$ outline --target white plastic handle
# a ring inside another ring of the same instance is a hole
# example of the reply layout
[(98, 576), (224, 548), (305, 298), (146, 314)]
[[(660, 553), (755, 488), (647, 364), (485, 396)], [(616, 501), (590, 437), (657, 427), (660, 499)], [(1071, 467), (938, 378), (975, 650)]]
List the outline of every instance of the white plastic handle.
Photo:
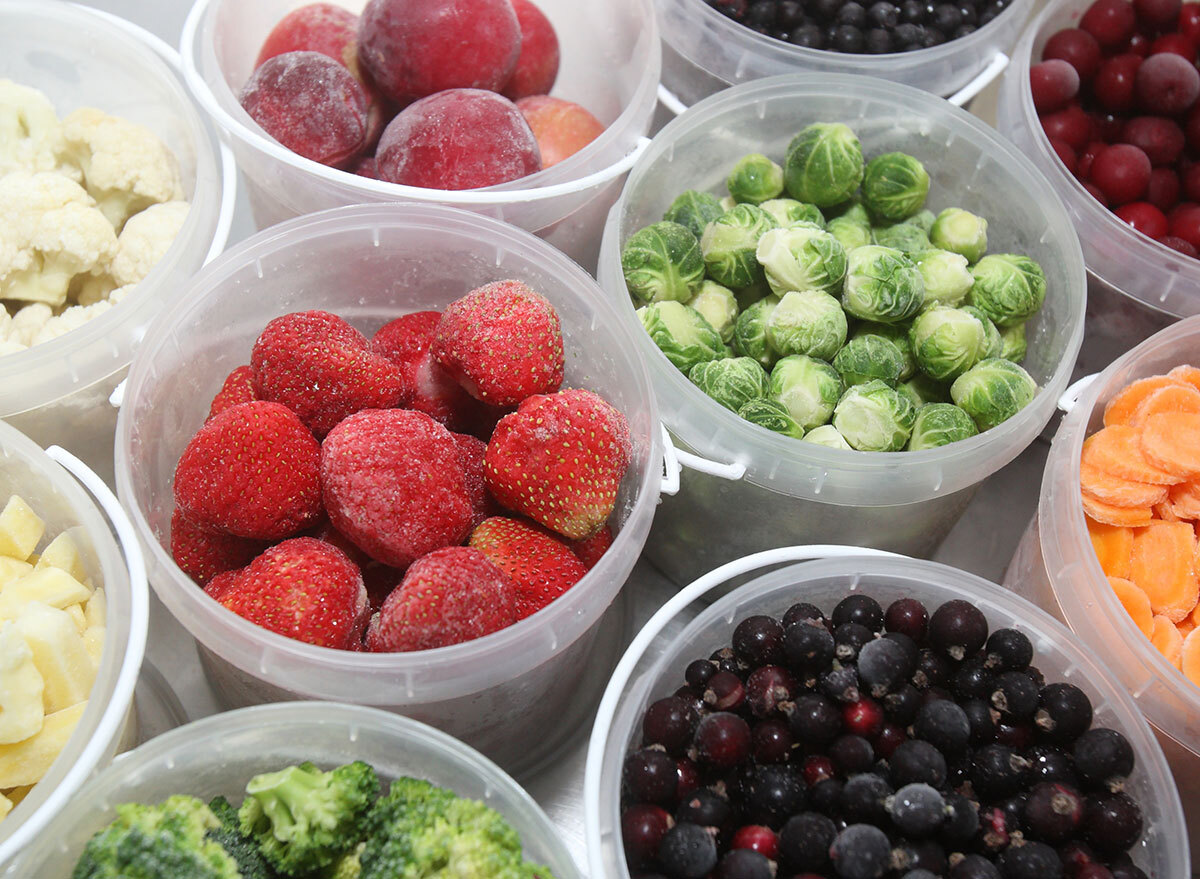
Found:
[(1065, 413), (1071, 412), (1082, 395), (1099, 375), (1099, 373), (1094, 373), (1081, 378), (1069, 386), (1060, 397), (1057, 403), (1058, 409)]
[(673, 92), (664, 85), (660, 83), (657, 90), (658, 101), (667, 109), (675, 115), (679, 115), (690, 109)]
[(997, 51), (990, 62), (980, 73), (957, 92), (950, 96), (947, 100), (956, 106), (963, 107), (996, 79), (1007, 67), (1010, 61), (1009, 56), (1003, 52)]
[(660, 490), (662, 494), (673, 495), (678, 493), (680, 486), (680, 476), (683, 466), (713, 476), (732, 481), (740, 480), (745, 474), (746, 468), (741, 462), (725, 463), (716, 462), (676, 448), (665, 425), (661, 425), (664, 452), (663, 454), (664, 472)]

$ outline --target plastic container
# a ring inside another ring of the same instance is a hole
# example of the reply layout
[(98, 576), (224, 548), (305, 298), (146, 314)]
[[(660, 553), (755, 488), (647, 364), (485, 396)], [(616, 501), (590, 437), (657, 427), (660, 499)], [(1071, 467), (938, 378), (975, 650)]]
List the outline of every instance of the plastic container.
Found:
[[(608, 126), (604, 134), (579, 153), (539, 173), (485, 189), (455, 192), (418, 188), (372, 180), (327, 167), (294, 154), (267, 135), (242, 109), (236, 96), (252, 72), (262, 41), (277, 22), (297, 4), (291, 0), (197, 0), (184, 27), (181, 46), (188, 85), (233, 147), (245, 179), (256, 224), (259, 229), (296, 216), (338, 206), (362, 203), (409, 201), (445, 204), (486, 214), (537, 233), (590, 269), (595, 265), (596, 249), (606, 213), (620, 189), (615, 179), (629, 169), (653, 116), (661, 64), (659, 41), (651, 0), (606, 0), (602, 3), (580, 3), (575, 0), (539, 0), (538, 6), (553, 23), (560, 42), (562, 63), (553, 94), (584, 106)], [(338, 4), (358, 12), (365, 6), (365, 0), (338, 0)]]
[[(619, 816), (621, 765), (638, 732), (642, 714), (651, 702), (675, 691), (688, 662), (729, 644), (736, 622), (752, 614), (780, 615), (798, 599), (828, 610), (853, 590), (872, 595), (885, 606), (899, 597), (915, 597), (932, 609), (949, 599), (969, 598), (986, 616), (991, 628), (1015, 626), (1029, 635), (1035, 646), (1035, 662), (1049, 681), (1068, 680), (1085, 690), (1093, 702), (1096, 724), (1118, 729), (1128, 738), (1135, 752), (1136, 770), (1124, 786), (1143, 808), (1146, 830), (1131, 856), (1150, 876), (1177, 879), (1191, 875), (1180, 800), (1164, 756), (1132, 698), (1094, 652), (1043, 611), (990, 582), (947, 566), (912, 559), (859, 557), (841, 547), (790, 547), (741, 559), (701, 578), (675, 597), (649, 621), (622, 660), (603, 698), (589, 746), (585, 779), (586, 831), (591, 875), (629, 879), (621, 844)], [(711, 605), (679, 630), (680, 615), (689, 605), (729, 579), (767, 566), (829, 554), (844, 556), (782, 568), (752, 580)], [(658, 634), (671, 624), (669, 638)]]
[[(633, 170), (606, 226), (598, 275), (650, 367), (663, 418), (680, 448), (709, 460), (682, 459), (693, 468), (682, 474), (679, 495), (662, 503), (646, 552), (661, 570), (681, 585), (725, 561), (762, 549), (805, 541), (866, 545), (922, 556), (930, 554), (961, 515), (980, 483), (1019, 454), (1046, 424), (1069, 377), (1083, 329), (1085, 274), (1078, 241), (1062, 207), (1032, 164), (983, 123), (933, 95), (868, 77), (802, 74), (738, 85), (701, 103), (663, 128)], [(961, 204), (989, 219), (989, 250), (1024, 252), (1038, 260), (1047, 274), (1045, 307), (1028, 324), (1029, 351), (1024, 364), (1043, 390), (1014, 418), (982, 435), (935, 450), (899, 453), (864, 453), (825, 448), (772, 433), (746, 422), (705, 395), (665, 358), (641, 328), (620, 271), (620, 250), (632, 232), (660, 219), (675, 195), (689, 188), (718, 190), (736, 159), (752, 151), (782, 156), (791, 137), (810, 122), (842, 120), (857, 132), (868, 155), (899, 149), (925, 159), (932, 180), (928, 204), (935, 209)]]
[[(556, 726), (585, 671), (600, 621), (639, 557), (655, 507), (661, 480), (661, 437), (649, 375), (637, 356), (632, 329), (617, 318), (615, 307), (577, 265), (532, 235), (486, 217), (439, 206), (391, 204), (343, 208), (291, 221), (251, 237), (200, 272), (151, 328), (131, 370), (118, 426), (117, 479), (120, 494), (147, 548), (151, 583), (168, 609), (197, 639), (208, 676), (226, 706), (305, 697), (345, 700), (390, 708), (448, 731), (509, 768), (524, 768), (546, 756), (551, 742), (570, 732)], [(634, 441), (633, 459), (617, 499), (614, 546), (575, 588), (538, 614), (486, 638), (438, 650), (398, 654), (355, 653), (315, 647), (263, 630), (210, 600), (171, 560), (168, 541), (174, 466), (228, 372), (247, 361), (254, 341), (270, 319), (291, 311), (320, 308), (339, 314), (369, 335), (385, 322), (409, 311), (443, 307), (478, 285), (503, 278), (522, 279), (551, 300), (561, 319), (567, 351), (566, 385), (593, 389), (626, 414)]]
[(164, 734), (133, 751), (95, 778), (60, 816), (54, 835), (46, 834), (32, 845), (9, 875), (55, 879), (68, 879), (87, 839), (115, 818), (114, 805), (126, 802), (156, 803), (173, 794), (186, 793), (208, 800), (221, 793), (238, 803), (247, 782), (255, 775), (307, 760), (326, 768), (358, 759), (370, 763), (387, 782), (403, 775), (421, 778), (487, 804), (503, 815), (520, 836), (526, 859), (547, 865), (558, 879), (577, 879), (582, 875), (544, 812), (514, 780), (481, 755), (447, 735), (406, 718), (353, 705), (312, 702), (301, 702), (258, 707), (212, 716)]
[(181, 283), (226, 244), (237, 182), (232, 164), (223, 178), (216, 143), (174, 70), (161, 53), (175, 53), (146, 31), (101, 12), (57, 0), (0, 0), (0, 17), (6, 24), (0, 36), (0, 76), (44, 91), (61, 116), (81, 106), (92, 106), (147, 126), (163, 140), (180, 161), (185, 194), (192, 207), (174, 244), (133, 293), (117, 307), (62, 337), (0, 359), (0, 415), (40, 444), (62, 443), (110, 480), (116, 413), (106, 401), (125, 373), (147, 324)]
[(1006, 586), (1063, 619), (1077, 637), (1103, 653), (1119, 684), (1134, 697), (1139, 709), (1156, 729), (1180, 786), (1189, 821), (1192, 844), (1200, 852), (1200, 689), (1168, 662), (1134, 624), (1108, 584), (1090, 542), (1080, 501), (1080, 457), (1084, 438), (1102, 425), (1103, 405), (1123, 387), (1135, 379), (1164, 372), (1181, 363), (1200, 363), (1200, 317), (1185, 319), (1128, 352), (1092, 381), (1062, 420), (1046, 461), (1037, 515), (1024, 536), (1003, 579)]
[(1181, 317), (1200, 313), (1200, 262), (1142, 235), (1093, 198), (1057, 158), (1043, 132), (1034, 108), (1029, 83), (1029, 67), (1041, 57), (1046, 40), (1060, 29), (1076, 27), (1091, 0), (1053, 0), (1037, 17), (1014, 48), (1012, 61), (1002, 81), (997, 106), (997, 126), (1044, 174), (1050, 192), (1063, 202), (1079, 237), (1088, 271), (1088, 303), (1085, 342), (1080, 353), (1076, 375), (1089, 374), (1103, 369), (1133, 344), (1142, 341)]
[[(0, 505), (13, 493), (20, 495), (47, 524), (42, 544), (67, 531), (77, 544), (89, 578), (104, 589), (107, 601), (106, 639), (89, 703), (68, 742), (39, 784), (0, 823), (0, 869), (34, 839), (49, 836), (44, 831), (92, 773), (108, 764), (118, 750), (133, 745), (136, 724), (133, 720), (132, 702), (146, 645), (149, 600), (143, 561), (134, 531), (116, 499), (100, 479), (76, 458), (57, 446), (45, 451), (7, 424), (0, 423)], [(120, 539), (121, 549), (110, 531), (110, 522)]]

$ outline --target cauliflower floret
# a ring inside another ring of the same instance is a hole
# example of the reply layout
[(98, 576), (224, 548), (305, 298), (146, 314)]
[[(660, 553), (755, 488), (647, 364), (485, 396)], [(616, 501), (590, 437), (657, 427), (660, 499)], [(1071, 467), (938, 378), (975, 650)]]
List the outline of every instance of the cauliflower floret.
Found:
[(44, 323), (33, 338), (30, 345), (36, 345), (52, 340), (81, 327), (89, 321), (111, 309), (112, 305), (106, 301), (100, 301), (91, 305), (85, 306), (79, 305), (66, 308), (60, 315), (52, 317)]
[(56, 170), (59, 156), (64, 146), (61, 126), (53, 106), (42, 92), (6, 79), (0, 79), (0, 174), (18, 170), (33, 172)]
[(111, 293), (118, 285), (108, 273), (96, 274), (90, 273), (76, 276), (68, 292), (68, 299), (78, 305), (90, 305), (107, 299)]
[(53, 313), (49, 306), (43, 303), (33, 303), (22, 308), (13, 315), (8, 340), (28, 347), (46, 322), (52, 318)]
[(80, 170), (87, 190), (116, 230), (120, 231), (128, 218), (153, 204), (183, 199), (183, 193), (179, 169), (173, 154), (155, 134), (145, 127), (92, 108), (80, 108), (63, 119), (63, 134), (65, 141), (64, 164), (77, 166)]
[(137, 284), (130, 284), (118, 288), (112, 291), (108, 296), (106, 301), (113, 305), (120, 303), (127, 296), (136, 289)]
[(172, 201), (151, 206), (130, 218), (126, 223), (118, 239), (118, 249), (111, 268), (112, 277), (118, 286), (139, 283), (166, 253), (184, 223), (189, 207), (188, 203), (183, 201)]
[(9, 340), (0, 341), (0, 356), (16, 353), (26, 350), (29, 347), (17, 341)]
[(117, 251), (117, 240), (113, 229), (88, 195), (80, 186), (64, 176), (49, 172), (36, 173), (15, 172), (0, 178), (0, 298), (47, 303), (57, 306), (65, 302), (72, 279), (78, 274), (105, 270)]

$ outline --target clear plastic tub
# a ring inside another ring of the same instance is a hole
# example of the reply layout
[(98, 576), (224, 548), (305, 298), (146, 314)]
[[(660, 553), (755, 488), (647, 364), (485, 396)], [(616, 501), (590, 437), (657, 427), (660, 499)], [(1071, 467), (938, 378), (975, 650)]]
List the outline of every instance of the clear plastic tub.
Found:
[[(445, 204), (486, 214), (539, 234), (589, 269), (595, 265), (597, 244), (605, 215), (620, 189), (615, 181), (631, 164), (653, 117), (662, 58), (651, 0), (606, 0), (602, 3), (581, 3), (576, 0), (539, 0), (538, 5), (554, 25), (560, 42), (562, 63), (553, 94), (583, 105), (608, 126), (604, 134), (579, 153), (535, 175), (484, 189), (456, 192), (423, 189), (367, 179), (299, 157), (271, 138), (242, 110), (236, 95), (250, 75), (264, 38), (284, 14), (297, 5), (293, 0), (197, 0), (184, 26), (181, 47), (189, 86), (233, 147), (244, 176), (256, 224), (260, 229), (292, 217), (328, 208), (359, 203), (410, 201)], [(341, 5), (360, 12), (366, 0), (336, 0)]]
[(1078, 375), (1098, 372), (1131, 346), (1173, 323), (1179, 317), (1200, 313), (1200, 261), (1183, 255), (1135, 231), (1092, 197), (1054, 154), (1039, 122), (1029, 87), (1029, 67), (1040, 58), (1047, 39), (1062, 28), (1076, 27), (1092, 0), (1053, 0), (1026, 30), (1013, 52), (1013, 59), (1002, 81), (997, 106), (997, 127), (1035, 164), (1047, 180), (1049, 192), (1062, 201), (1080, 239), (1088, 272), (1088, 303), (1085, 340), (1078, 362)]
[(388, 781), (401, 776), (419, 777), (485, 803), (500, 812), (520, 835), (526, 859), (549, 866), (556, 879), (578, 879), (582, 876), (547, 815), (513, 779), (477, 752), (435, 729), (396, 715), (352, 705), (314, 702), (300, 702), (252, 708), (216, 715), (168, 732), (126, 755), (93, 780), (58, 818), (55, 834), (43, 834), (7, 875), (45, 879), (68, 879), (87, 839), (115, 818), (114, 805), (126, 802), (156, 803), (173, 794), (186, 793), (208, 800), (221, 793), (237, 803), (251, 776), (307, 760), (327, 768), (358, 759), (369, 763)]
[[(696, 581), (651, 620), (620, 663), (600, 708), (589, 746), (585, 783), (586, 825), (590, 875), (629, 879), (621, 844), (619, 813), (621, 765), (640, 728), (640, 717), (651, 702), (675, 691), (688, 662), (729, 644), (736, 622), (752, 614), (780, 615), (799, 599), (828, 611), (851, 590), (870, 594), (885, 605), (900, 597), (916, 597), (932, 609), (946, 600), (967, 598), (985, 614), (991, 627), (1015, 626), (1030, 636), (1035, 648), (1035, 662), (1049, 681), (1068, 680), (1087, 691), (1095, 708), (1095, 724), (1118, 729), (1129, 739), (1136, 755), (1136, 770), (1124, 786), (1143, 808), (1146, 832), (1130, 854), (1151, 877), (1180, 879), (1191, 874), (1181, 802), (1164, 755), (1132, 697), (1096, 654), (1044, 611), (988, 581), (950, 567), (913, 559), (861, 557), (828, 558), (775, 570), (744, 585), (706, 608), (679, 631), (677, 617), (686, 607), (732, 577), (772, 565), (827, 554), (829, 547), (791, 547), (742, 559)], [(656, 636), (668, 624), (670, 637)]]
[[(47, 524), (43, 544), (64, 531), (74, 539), (90, 579), (105, 590), (107, 602), (106, 637), (97, 674), (88, 705), (70, 739), (40, 783), (0, 823), (0, 869), (34, 839), (49, 836), (44, 831), (95, 770), (105, 767), (119, 750), (131, 746), (134, 740), (132, 701), (146, 645), (149, 599), (141, 553), (132, 527), (116, 499), (99, 478), (75, 457), (54, 446), (45, 451), (7, 424), (0, 422), (0, 505), (13, 493), (20, 495)], [(110, 522), (120, 538), (121, 549), (110, 531)], [(79, 486), (82, 481), (92, 496)]]
[[(616, 308), (577, 265), (530, 234), (485, 217), (440, 206), (395, 204), (341, 208), (288, 222), (253, 236), (203, 269), (151, 327), (131, 369), (118, 425), (117, 476), (119, 491), (147, 548), (151, 584), (168, 609), (198, 640), (208, 677), (227, 706), (305, 697), (351, 701), (390, 708), (448, 731), (509, 768), (522, 769), (545, 756), (556, 726), (584, 674), (601, 618), (625, 581), (645, 542), (661, 483), (662, 440), (649, 375), (637, 355), (633, 328), (617, 318)], [(270, 318), (292, 311), (319, 308), (339, 314), (369, 335), (385, 322), (409, 311), (442, 308), (477, 285), (504, 278), (522, 279), (551, 300), (561, 319), (567, 353), (566, 385), (593, 389), (626, 414), (634, 441), (633, 460), (620, 490), (613, 522), (617, 532), (613, 546), (577, 586), (540, 613), (485, 638), (437, 650), (400, 654), (355, 653), (315, 647), (263, 630), (215, 603), (175, 566), (168, 552), (174, 466), (228, 372), (247, 361), (254, 341)]]
[[(981, 482), (1017, 456), (1044, 428), (1069, 377), (1083, 330), (1085, 272), (1078, 242), (1065, 212), (1034, 165), (979, 120), (929, 93), (867, 77), (806, 74), (768, 79), (731, 88), (699, 104), (664, 127), (632, 171), (606, 226), (598, 276), (650, 368), (664, 421), (681, 448), (709, 460), (681, 474), (679, 495), (663, 502), (646, 552), (665, 574), (682, 584), (725, 561), (762, 549), (805, 541), (866, 545), (922, 556), (930, 554), (957, 520)], [(791, 137), (810, 122), (837, 120), (855, 129), (868, 154), (900, 149), (925, 159), (931, 178), (929, 204), (935, 209), (960, 204), (989, 218), (989, 250), (1027, 252), (1045, 268), (1048, 292), (1043, 310), (1028, 324), (1028, 355), (1023, 363), (1042, 388), (1034, 400), (1015, 417), (982, 435), (935, 450), (889, 454), (842, 451), (802, 442), (752, 426), (705, 395), (663, 356), (640, 326), (620, 268), (620, 248), (633, 232), (660, 219), (675, 195), (689, 188), (718, 190), (736, 159), (751, 151), (782, 156)]]
[(1062, 420), (1047, 459), (1037, 514), (1018, 547), (1003, 580), (1006, 586), (1063, 619), (1080, 639), (1103, 653), (1119, 684), (1133, 696), (1139, 709), (1156, 729), (1180, 786), (1188, 816), (1192, 842), (1200, 852), (1200, 689), (1166, 660), (1137, 628), (1108, 585), (1089, 538), (1080, 501), (1080, 458), (1084, 437), (1101, 427), (1104, 403), (1129, 382), (1152, 374), (1161, 374), (1182, 363), (1200, 364), (1200, 316), (1183, 320), (1126, 353), (1090, 384)]
[(180, 161), (186, 199), (192, 203), (187, 218), (171, 248), (140, 285), (121, 305), (62, 337), (0, 359), (0, 415), (40, 444), (62, 443), (103, 476), (111, 480), (116, 412), (108, 404), (108, 397), (124, 375), (145, 327), (181, 283), (226, 244), (237, 179), (231, 167), (223, 181), (216, 143), (176, 73), (160, 52), (175, 53), (147, 32), (98, 11), (55, 0), (0, 0), (0, 17), (6, 24), (0, 35), (0, 76), (44, 91), (61, 116), (81, 106), (92, 106), (149, 127), (164, 141)]

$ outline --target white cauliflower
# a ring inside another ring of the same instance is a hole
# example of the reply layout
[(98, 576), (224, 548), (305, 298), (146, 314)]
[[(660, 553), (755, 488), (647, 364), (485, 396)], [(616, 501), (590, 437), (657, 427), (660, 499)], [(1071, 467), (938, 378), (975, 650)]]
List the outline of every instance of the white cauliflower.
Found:
[(63, 305), (74, 276), (82, 273), (104, 271), (117, 251), (117, 240), (113, 229), (87, 193), (75, 182), (57, 173), (14, 172), (0, 178), (0, 298)]
[(172, 201), (151, 206), (128, 219), (118, 239), (118, 249), (111, 268), (111, 275), (117, 286), (139, 283), (164, 256), (182, 227), (189, 209), (188, 203), (183, 201)]
[(32, 338), (31, 345), (37, 345), (56, 338), (81, 327), (89, 321), (111, 309), (112, 305), (107, 301), (101, 301), (85, 306), (81, 305), (71, 306), (65, 309), (57, 316), (49, 318)]
[(26, 347), (30, 345), (34, 337), (54, 314), (49, 306), (44, 303), (33, 303), (22, 308), (13, 316), (8, 337), (9, 341), (18, 343)]
[(76, 304), (81, 305), (90, 305), (107, 299), (113, 290), (118, 286), (109, 273), (94, 274), (89, 273), (76, 276), (68, 293), (68, 298)]
[(122, 301), (128, 295), (137, 288), (137, 284), (130, 284), (118, 288), (114, 290), (108, 295), (107, 300), (110, 304), (115, 305)]
[(73, 165), (81, 171), (85, 187), (116, 230), (120, 231), (127, 219), (153, 204), (183, 199), (183, 192), (178, 164), (173, 154), (155, 134), (145, 127), (92, 108), (79, 108), (63, 119), (63, 135), (65, 140), (64, 165)]
[(6, 79), (0, 79), (0, 175), (15, 170), (34, 172), (57, 170), (60, 153), (64, 147), (62, 128), (53, 106), (42, 92)]

